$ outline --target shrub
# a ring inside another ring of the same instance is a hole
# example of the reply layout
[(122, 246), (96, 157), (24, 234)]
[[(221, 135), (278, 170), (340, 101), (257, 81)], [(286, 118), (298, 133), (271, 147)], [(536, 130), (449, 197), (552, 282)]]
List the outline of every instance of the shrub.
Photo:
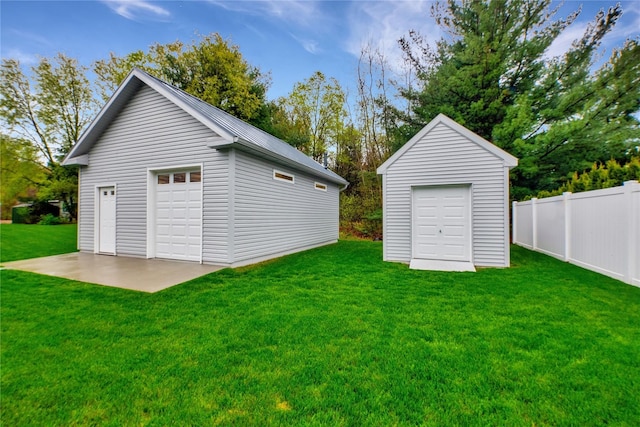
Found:
[(57, 225), (62, 224), (62, 222), (61, 218), (50, 213), (47, 214), (42, 216), (39, 222), (37, 223), (40, 225)]
[(628, 163), (621, 165), (614, 159), (608, 161), (604, 164), (595, 162), (591, 169), (580, 173), (574, 172), (570, 179), (558, 189), (551, 191), (541, 191), (537, 194), (537, 198), (542, 198), (560, 195), (564, 192), (576, 193), (600, 189), (620, 186), (626, 181), (640, 179), (640, 157), (633, 157)]
[(17, 224), (23, 224), (28, 223), (29, 215), (29, 206), (23, 206), (21, 207), (16, 207), (12, 208), (12, 223)]

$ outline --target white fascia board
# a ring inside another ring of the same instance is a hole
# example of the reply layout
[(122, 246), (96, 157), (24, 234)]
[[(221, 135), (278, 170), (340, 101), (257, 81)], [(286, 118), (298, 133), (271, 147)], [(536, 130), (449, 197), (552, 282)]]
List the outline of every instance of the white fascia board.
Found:
[(82, 134), (79, 139), (74, 145), (61, 164), (66, 164), (67, 159), (71, 159), (75, 157), (78, 157), (76, 153), (86, 144), (91, 140), (90, 136), (92, 135), (106, 113), (110, 110), (112, 106), (129, 85), (134, 76), (134, 71), (131, 72), (120, 85), (102, 108), (86, 130)]
[(313, 168), (273, 152), (250, 142), (236, 138), (234, 142), (228, 142), (218, 139), (210, 139), (206, 142), (208, 147), (216, 149), (222, 149), (235, 148), (244, 151), (258, 153), (273, 160), (299, 170), (301, 170), (312, 175), (329, 181), (336, 184), (347, 186), (348, 182), (342, 178), (339, 180), (328, 173), (324, 174)]
[(517, 166), (518, 159), (480, 136), (441, 113), (437, 116), (422, 129), (377, 169), (377, 174), (381, 175), (386, 173), (387, 169), (400, 157), (427, 134), (437, 125), (441, 123), (449, 127), (458, 133), (471, 140), (484, 149), (490, 152), (504, 161), (506, 166), (510, 168)]
[(502, 159), (509, 168), (515, 167), (518, 163), (518, 159), (470, 130), (451, 119), (443, 114), (439, 114), (434, 120), (440, 118), (440, 122), (448, 126), (457, 132), (474, 142), (481, 147), (498, 157)]
[(231, 134), (225, 129), (221, 127), (204, 115), (199, 112), (167, 90), (166, 85), (149, 76), (145, 73), (138, 70), (139, 69), (135, 69), (131, 72), (134, 75), (144, 83), (164, 96), (177, 106), (200, 122), (205, 126), (227, 140), (232, 141), (238, 137)]
[(434, 128), (439, 122), (438, 117), (439, 119), (440, 115), (433, 120), (424, 127), (406, 143), (388, 159), (380, 166), (377, 169), (377, 174), (381, 175), (385, 174), (387, 169), (399, 158), (424, 136)]
[(85, 155), (81, 155), (74, 157), (66, 157), (61, 164), (64, 166), (75, 165), (84, 166), (88, 166), (89, 164), (89, 154), (83, 154)]
[(231, 142), (236, 138), (223, 128), (217, 125), (206, 117), (175, 96), (162, 84), (138, 69), (133, 69), (102, 108), (95, 118), (84, 132), (65, 158), (62, 164), (73, 164), (67, 163), (67, 159), (71, 159), (75, 157), (79, 157), (77, 153), (81, 151), (86, 144), (91, 144), (98, 137), (95, 133), (105, 116), (114, 106), (126, 90), (132, 83), (134, 78), (150, 87), (163, 96), (217, 134)]

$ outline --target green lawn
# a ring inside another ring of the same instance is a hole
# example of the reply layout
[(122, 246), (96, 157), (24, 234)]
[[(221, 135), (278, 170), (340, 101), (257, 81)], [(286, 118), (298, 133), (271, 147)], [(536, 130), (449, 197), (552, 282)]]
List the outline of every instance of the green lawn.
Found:
[(514, 246), (511, 269), (484, 269), (476, 273), (447, 273), (411, 271), (404, 265), (381, 262), (381, 243), (345, 240), (337, 244), (239, 270), (224, 270), (153, 295), (7, 270), (1, 272), (1, 397), (3, 425), (372, 425), (637, 425), (640, 418), (640, 289)]
[(66, 253), (77, 251), (77, 227), (75, 224), (69, 225), (57, 225), (53, 226), (45, 225), (9, 224), (0, 224), (0, 237), (1, 241), (0, 252), (0, 262), (5, 262)]

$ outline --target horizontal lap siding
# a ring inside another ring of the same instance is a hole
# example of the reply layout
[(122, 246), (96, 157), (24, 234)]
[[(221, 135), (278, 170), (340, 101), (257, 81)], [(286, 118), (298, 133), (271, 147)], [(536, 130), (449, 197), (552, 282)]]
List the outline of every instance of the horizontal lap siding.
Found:
[(408, 262), (411, 258), (411, 186), (427, 185), (472, 184), (472, 202), (473, 254), (475, 265), (500, 266), (505, 265), (505, 210), (507, 206), (507, 195), (505, 195), (504, 166), (503, 161), (445, 125), (439, 124), (393, 163), (387, 170), (385, 179), (384, 251), (386, 260)]
[[(305, 247), (328, 243), (338, 239), (338, 204), (339, 194), (338, 187), (334, 184), (310, 177), (298, 171), (276, 165), (243, 152), (236, 151), (234, 201), (234, 262), (260, 258)], [(294, 175), (296, 180), (294, 184), (273, 179), (273, 169)], [(314, 182), (320, 182), (328, 187), (326, 192), (314, 188)]]
[(147, 236), (147, 168), (169, 168), (176, 165), (203, 164), (203, 196), (205, 208), (203, 214), (203, 262), (227, 262), (228, 165), (227, 154), (206, 148), (205, 140), (213, 135), (212, 131), (149, 87), (142, 86), (102, 135), (90, 152), (89, 166), (82, 168), (80, 195), (80, 250), (94, 251), (94, 202), (96, 185), (115, 183), (117, 187), (116, 251), (119, 255), (146, 256)]

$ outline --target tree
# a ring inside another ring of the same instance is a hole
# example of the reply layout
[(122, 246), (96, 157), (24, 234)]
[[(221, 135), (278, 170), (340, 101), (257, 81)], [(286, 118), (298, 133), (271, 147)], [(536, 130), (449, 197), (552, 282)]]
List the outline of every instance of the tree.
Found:
[(291, 93), (286, 97), (279, 100), (280, 105), (286, 113), (288, 122), (298, 129), (304, 129), (306, 133), (305, 144), (298, 147), (317, 161), (322, 161), (324, 153), (331, 149), (338, 155), (340, 151), (339, 137), (344, 128), (344, 124), (347, 114), (345, 105), (346, 101), (346, 94), (335, 78), (326, 78), (323, 73), (317, 71), (311, 77), (295, 85)]
[(11, 219), (11, 208), (20, 201), (32, 200), (36, 198), (38, 189), (44, 182), (47, 174), (45, 168), (38, 162), (38, 153), (34, 146), (28, 141), (13, 138), (7, 135), (0, 135), (0, 201), (2, 208), (2, 219)]
[(512, 174), (515, 195), (522, 195), (546, 188), (557, 187), (570, 171), (578, 169), (577, 165), (624, 155), (629, 146), (627, 136), (637, 134), (637, 122), (632, 115), (639, 107), (637, 94), (640, 88), (636, 41), (629, 41), (613, 55), (609, 64), (593, 73), (591, 68), (602, 39), (614, 26), (622, 12), (619, 5), (599, 13), (581, 38), (575, 41), (565, 55), (559, 58), (546, 59), (545, 53), (551, 44), (581, 13), (577, 10), (564, 19), (553, 20), (558, 9), (550, 9), (551, 0), (450, 0), (445, 3), (436, 3), (432, 10), (436, 23), (445, 30), (448, 39), (443, 38), (432, 49), (415, 30), (399, 43), (417, 71), (421, 85), (416, 88), (406, 88), (402, 95), (414, 105), (410, 115), (400, 116), (414, 132), (439, 113), (445, 114), (520, 158), (520, 165)]
[(26, 75), (18, 61), (11, 59), (3, 60), (0, 75), (0, 114), (11, 135), (28, 142), (38, 151), (42, 163), (50, 175), (50, 179), (45, 185), (49, 186), (48, 197), (60, 199), (74, 219), (77, 200), (77, 188), (73, 188), (73, 182), (77, 182), (76, 169), (61, 166), (60, 161), (68, 153), (92, 118), (96, 106), (89, 82), (86, 76), (87, 68), (79, 65), (77, 61), (59, 53), (54, 59), (43, 58), (31, 71), (31, 78)]
[(94, 68), (103, 97), (106, 100), (134, 67), (140, 68), (157, 77), (243, 120), (256, 124), (263, 120), (261, 116), (269, 112), (265, 105), (265, 98), (269, 83), (269, 76), (247, 62), (243, 57), (238, 47), (216, 33), (211, 35), (201, 37), (199, 41), (187, 46), (179, 41), (163, 45), (157, 43), (151, 46), (148, 52), (140, 51), (133, 52), (123, 57), (118, 57), (112, 53), (109, 59), (95, 62)]

